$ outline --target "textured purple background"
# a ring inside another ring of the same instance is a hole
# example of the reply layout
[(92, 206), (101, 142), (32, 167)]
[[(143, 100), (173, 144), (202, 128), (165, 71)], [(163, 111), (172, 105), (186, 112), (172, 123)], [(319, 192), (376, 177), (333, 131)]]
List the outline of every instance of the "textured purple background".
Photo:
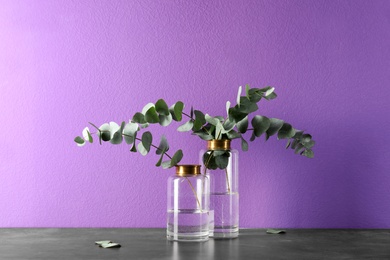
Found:
[[(90, 121), (99, 125), (105, 122), (127, 120), (147, 103), (164, 97), (170, 104), (178, 100), (214, 115), (224, 115), (226, 100), (235, 101), (238, 85), (250, 84), (254, 87), (274, 86), (279, 96), (276, 100), (260, 102), (260, 114), (284, 119), (295, 127), (310, 132), (317, 142), (315, 159), (307, 159), (284, 149), (285, 143), (274, 139), (267, 142), (260, 140), (250, 144), (250, 152), (240, 152), (240, 227), (333, 228), (390, 228), (390, 122), (389, 118), (390, 70), (390, 0), (299, 1), (144, 1), (29, 1), (1, 0), (0, 5), (0, 120), (2, 127), (0, 142), (0, 227), (165, 227), (166, 179), (173, 171), (153, 167), (158, 157), (152, 154), (145, 157), (129, 153), (127, 145), (89, 145), (79, 149), (72, 141)], [(156, 138), (165, 133), (173, 149), (184, 148), (184, 163), (197, 163), (198, 152), (206, 143), (188, 134), (175, 132), (177, 124), (167, 128), (151, 128), (158, 132)]]

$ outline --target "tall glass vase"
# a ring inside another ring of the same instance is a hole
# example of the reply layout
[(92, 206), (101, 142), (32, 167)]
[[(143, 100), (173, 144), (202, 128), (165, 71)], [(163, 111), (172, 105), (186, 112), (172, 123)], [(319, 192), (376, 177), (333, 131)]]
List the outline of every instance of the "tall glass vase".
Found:
[(210, 214), (211, 218), (210, 223), (210, 237), (219, 238), (234, 238), (238, 237), (239, 231), (239, 204), (238, 181), (238, 151), (230, 148), (230, 140), (222, 139), (224, 140), (210, 140), (207, 144), (207, 150), (203, 150), (200, 152), (200, 156), (203, 169), (201, 170), (209, 177), (210, 183)]
[(167, 193), (168, 197), (167, 212), (167, 239), (173, 241), (193, 241), (198, 242), (207, 241), (209, 238), (209, 184), (208, 177), (200, 173), (200, 165), (181, 165), (176, 167), (176, 174), (168, 178), (168, 188)]

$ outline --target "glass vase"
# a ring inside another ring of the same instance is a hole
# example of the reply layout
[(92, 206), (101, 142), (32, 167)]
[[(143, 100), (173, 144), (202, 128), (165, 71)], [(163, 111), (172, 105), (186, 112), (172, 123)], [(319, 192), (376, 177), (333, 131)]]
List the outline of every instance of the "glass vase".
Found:
[(176, 174), (168, 178), (168, 188), (167, 193), (168, 197), (167, 212), (167, 239), (171, 241), (195, 241), (200, 242), (209, 240), (209, 181), (207, 176), (200, 174), (200, 165), (181, 165), (176, 167)]
[(230, 148), (230, 140), (222, 139), (224, 140), (210, 140), (207, 144), (207, 150), (202, 150), (200, 153), (200, 160), (202, 164), (202, 172), (206, 174), (209, 178), (210, 184), (210, 237), (217, 238), (234, 238), (238, 237), (239, 231), (239, 203), (238, 180), (238, 151)]

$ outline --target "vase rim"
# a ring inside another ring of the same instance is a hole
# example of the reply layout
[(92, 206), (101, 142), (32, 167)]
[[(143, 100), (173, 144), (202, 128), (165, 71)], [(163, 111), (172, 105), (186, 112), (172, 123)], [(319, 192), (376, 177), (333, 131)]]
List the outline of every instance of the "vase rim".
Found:
[(180, 176), (191, 175), (197, 175), (201, 173), (200, 169), (200, 165), (192, 164), (186, 164), (182, 165), (176, 165), (176, 174)]
[(231, 140), (229, 139), (222, 139), (220, 140), (215, 139), (207, 141), (207, 146), (208, 150), (230, 150), (231, 148)]

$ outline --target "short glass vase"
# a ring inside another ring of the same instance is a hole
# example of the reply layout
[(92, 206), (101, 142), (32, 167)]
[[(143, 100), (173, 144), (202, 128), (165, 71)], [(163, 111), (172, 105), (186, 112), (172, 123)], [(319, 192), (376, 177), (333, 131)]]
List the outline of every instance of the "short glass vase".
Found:
[(167, 197), (168, 195), (167, 206), (167, 239), (172, 241), (200, 242), (209, 240), (209, 183), (207, 176), (200, 174), (200, 165), (180, 165), (176, 167), (176, 173), (168, 178)]

